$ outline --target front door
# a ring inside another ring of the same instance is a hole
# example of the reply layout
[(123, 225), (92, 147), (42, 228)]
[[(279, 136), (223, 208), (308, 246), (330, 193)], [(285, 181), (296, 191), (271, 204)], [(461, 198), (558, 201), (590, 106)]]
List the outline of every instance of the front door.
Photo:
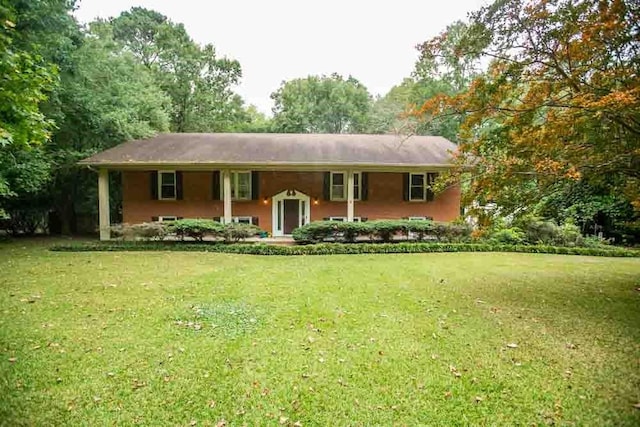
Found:
[(299, 215), (300, 205), (300, 201), (296, 199), (284, 199), (284, 234), (291, 234), (294, 229), (299, 227), (300, 219)]

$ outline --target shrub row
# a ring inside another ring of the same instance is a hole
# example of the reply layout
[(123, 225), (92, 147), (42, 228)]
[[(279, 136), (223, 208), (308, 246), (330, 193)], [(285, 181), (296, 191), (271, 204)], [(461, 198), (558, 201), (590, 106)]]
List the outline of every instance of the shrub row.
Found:
[(352, 254), (407, 253), (455, 252), (511, 252), (579, 255), (614, 257), (640, 257), (640, 251), (620, 248), (602, 248), (562, 247), (543, 245), (510, 245), (488, 244), (454, 243), (428, 243), (406, 242), (392, 244), (388, 243), (368, 243), (356, 244), (324, 243), (300, 246), (283, 246), (260, 244), (200, 244), (176, 242), (134, 242), (113, 241), (105, 242), (62, 244), (53, 246), (50, 250), (64, 252), (115, 251), (182, 251), (215, 252), (258, 255), (319, 255)]
[(248, 224), (237, 223), (223, 224), (212, 220), (204, 219), (181, 219), (170, 222), (151, 222), (131, 225), (127, 224), (119, 224), (111, 227), (111, 234), (113, 238), (120, 240), (128, 240), (159, 241), (163, 240), (168, 236), (172, 235), (182, 240), (189, 238), (202, 242), (205, 237), (224, 240), (226, 242), (237, 242), (259, 234), (261, 231), (258, 227)]
[(460, 242), (468, 239), (471, 233), (471, 228), (467, 224), (445, 223), (422, 220), (376, 220), (367, 222), (315, 221), (305, 225), (293, 231), (292, 237), (296, 242), (304, 244), (317, 243), (326, 241), (341, 242), (353, 242), (363, 237), (373, 241), (391, 242), (396, 236), (402, 236), (416, 240), (421, 241), (427, 238), (441, 242)]

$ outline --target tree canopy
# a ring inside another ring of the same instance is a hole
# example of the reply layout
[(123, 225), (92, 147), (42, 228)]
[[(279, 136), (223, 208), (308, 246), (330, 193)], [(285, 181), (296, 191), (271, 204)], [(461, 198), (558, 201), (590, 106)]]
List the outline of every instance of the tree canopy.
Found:
[(371, 96), (365, 86), (356, 79), (351, 76), (345, 79), (340, 75), (335, 73), (329, 76), (313, 76), (283, 82), (278, 90), (271, 95), (275, 105), (273, 109), (275, 131), (290, 133), (357, 133), (365, 130), (367, 123), (371, 100)]
[(640, 209), (640, 3), (617, 0), (518, 0), (514, 1), (496, 1), (474, 13), (460, 34), (445, 32), (421, 45), (422, 58), (432, 64), (431, 72), (448, 72), (452, 62), (463, 65), (462, 69), (473, 68), (488, 61), (487, 71), (473, 78), (468, 88), (452, 94), (443, 93), (426, 100), (415, 114), (422, 119), (456, 116), (461, 118), (459, 167), (450, 179), (457, 180), (470, 172), (471, 180), (467, 199), (494, 200), (507, 211), (518, 211), (555, 192), (560, 184), (584, 183), (591, 188), (599, 188), (600, 194), (624, 194), (627, 200)]

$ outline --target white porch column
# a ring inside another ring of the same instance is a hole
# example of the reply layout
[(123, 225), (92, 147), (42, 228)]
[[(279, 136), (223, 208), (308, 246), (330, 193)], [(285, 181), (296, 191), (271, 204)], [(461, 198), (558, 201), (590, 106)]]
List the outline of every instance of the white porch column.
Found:
[(354, 222), (354, 173), (350, 169), (347, 173), (347, 222)]
[(107, 169), (99, 169), (98, 176), (98, 190), (99, 212), (99, 228), (100, 240), (110, 240), (110, 217), (109, 194), (109, 178)]
[(226, 224), (232, 223), (232, 218), (231, 181), (231, 174), (229, 170), (223, 170), (223, 189), (224, 211), (224, 218), (223, 222)]

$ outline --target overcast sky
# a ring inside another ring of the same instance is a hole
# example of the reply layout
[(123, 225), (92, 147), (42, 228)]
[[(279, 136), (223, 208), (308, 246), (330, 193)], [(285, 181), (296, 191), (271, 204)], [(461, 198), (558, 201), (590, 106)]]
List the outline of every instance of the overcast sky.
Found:
[(272, 105), (269, 95), (278, 88), (282, 81), (314, 74), (328, 74), (336, 72), (346, 76), (350, 74), (364, 83), (372, 94), (383, 94), (410, 74), (417, 58), (415, 45), (437, 34), (453, 21), (465, 18), (467, 13), (485, 4), (486, 0), (318, 0), (313, 2), (301, 0), (80, 0), (75, 16), (83, 23), (89, 22), (97, 17), (108, 18), (134, 6), (140, 6), (159, 11), (175, 22), (183, 23), (191, 37), (200, 43), (213, 43), (218, 53), (239, 60), (244, 74), (237, 91), (247, 103), (256, 105), (263, 112), (270, 113)]

